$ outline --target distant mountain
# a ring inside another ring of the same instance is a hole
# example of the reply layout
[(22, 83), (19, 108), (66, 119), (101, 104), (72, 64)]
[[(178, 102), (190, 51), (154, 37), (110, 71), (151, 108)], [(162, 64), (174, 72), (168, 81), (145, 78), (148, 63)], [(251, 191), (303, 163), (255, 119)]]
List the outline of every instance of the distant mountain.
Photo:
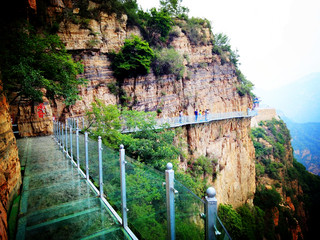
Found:
[(307, 169), (308, 171), (320, 176), (320, 123), (296, 123), (287, 118), (283, 117), (281, 118), (286, 122), (287, 126), (290, 131), (292, 139), (292, 145), (294, 150), (294, 154), (297, 160), (303, 164)]
[(269, 91), (261, 89), (256, 89), (255, 93), (262, 99), (262, 103), (273, 107), (277, 109), (282, 111), (287, 117), (291, 119), (295, 122), (301, 123), (310, 122), (320, 122), (320, 73), (313, 73), (295, 82), (277, 89)]

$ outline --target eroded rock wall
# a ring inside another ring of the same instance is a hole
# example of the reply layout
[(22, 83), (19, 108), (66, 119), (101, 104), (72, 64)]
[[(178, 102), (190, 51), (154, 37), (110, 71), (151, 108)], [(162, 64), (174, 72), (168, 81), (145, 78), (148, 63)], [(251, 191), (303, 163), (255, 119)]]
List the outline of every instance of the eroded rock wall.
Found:
[[(0, 239), (7, 239), (7, 213), (10, 207), (12, 201), (14, 197), (18, 192), (21, 184), (20, 163), (18, 156), (18, 151), (15, 137), (12, 130), (11, 117), (9, 113), (9, 106), (5, 97), (1, 92), (0, 96)], [(2, 86), (0, 86), (0, 93), (2, 90)], [(1, 80), (0, 83), (2, 85)]]
[[(185, 115), (192, 115), (195, 109), (202, 110), (209, 109), (210, 113), (217, 112), (244, 111), (251, 106), (251, 99), (247, 96), (240, 97), (236, 88), (239, 83), (234, 67), (231, 63), (221, 64), (220, 57), (212, 54), (212, 45), (208, 38), (207, 44), (193, 45), (179, 27), (175, 26), (179, 34), (167, 43), (174, 48), (183, 56), (187, 56), (184, 63), (186, 68), (183, 79), (177, 80), (175, 75), (167, 75), (157, 78), (152, 72), (146, 76), (124, 80), (123, 87), (129, 97), (128, 105), (138, 110), (145, 111), (155, 111), (159, 108), (162, 113), (159, 117), (177, 116), (179, 111), (183, 110)], [(99, 98), (107, 104), (119, 103), (119, 99), (108, 89), (108, 84), (116, 82), (111, 69), (111, 63), (107, 53), (114, 50), (118, 51), (123, 44), (124, 40), (132, 34), (141, 35), (137, 28), (127, 27), (125, 17), (119, 21), (114, 15), (110, 16), (102, 14), (101, 21), (91, 20), (86, 30), (70, 22), (64, 22), (60, 24), (59, 36), (65, 43), (68, 50), (73, 53), (74, 58), (83, 61), (85, 71), (82, 76), (89, 80), (88, 85), (82, 88), (80, 94), (82, 99), (66, 111), (62, 110), (64, 105), (57, 101), (56, 115), (60, 116), (64, 114), (77, 115), (83, 115), (95, 98)], [(205, 29), (207, 36), (210, 36), (209, 29)]]
[[(193, 158), (197, 158), (201, 156), (205, 156), (211, 159), (217, 160), (216, 173), (216, 179), (209, 179), (217, 192), (217, 198), (219, 203), (230, 204), (236, 207), (246, 203), (252, 204), (253, 197), (255, 190), (255, 164), (253, 159), (255, 152), (252, 142), (249, 136), (250, 126), (250, 119), (244, 118), (231, 119), (193, 125), (189, 125), (182, 127), (181, 138), (187, 141), (187, 149), (185, 149)], [(188, 167), (188, 163), (185, 161), (180, 164), (185, 171)]]

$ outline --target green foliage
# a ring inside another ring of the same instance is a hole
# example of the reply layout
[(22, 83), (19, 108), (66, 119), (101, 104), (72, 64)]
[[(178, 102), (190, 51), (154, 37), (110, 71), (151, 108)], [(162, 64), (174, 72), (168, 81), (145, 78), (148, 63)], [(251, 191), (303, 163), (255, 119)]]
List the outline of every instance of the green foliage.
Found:
[(262, 165), (258, 163), (256, 163), (255, 166), (256, 172), (256, 176), (259, 177), (263, 175), (264, 175), (265, 171), (265, 167)]
[(154, 45), (158, 45), (166, 41), (173, 24), (171, 17), (167, 11), (163, 9), (157, 10), (153, 8), (148, 12), (139, 11), (140, 23), (141, 26), (146, 30), (147, 36), (149, 42)]
[(222, 63), (223, 65), (226, 61), (227, 63), (227, 58), (234, 64), (236, 68), (238, 67), (239, 59), (238, 51), (236, 50), (234, 51), (231, 49), (230, 40), (227, 35), (226, 35), (222, 33), (219, 33), (214, 35), (213, 47), (212, 52), (214, 54), (220, 55), (221, 57)]
[(115, 82), (111, 82), (113, 83), (108, 83), (107, 86), (109, 90), (112, 94), (117, 95), (119, 94), (119, 88)]
[(214, 171), (214, 164), (218, 161), (206, 157), (204, 156), (200, 156), (200, 157), (194, 160), (190, 167), (191, 171), (190, 172), (193, 176), (197, 177), (204, 175), (204, 176), (208, 175), (212, 175)]
[(219, 217), (226, 228), (229, 234), (231, 235), (232, 239), (241, 239), (243, 235), (243, 226), (241, 217), (237, 212), (231, 205), (227, 205), (221, 204), (219, 206), (218, 213)]
[[(155, 129), (155, 118), (156, 112), (148, 113), (124, 109), (121, 115), (119, 109), (114, 105), (105, 105), (100, 100), (96, 100), (96, 103), (92, 103), (92, 110), (87, 113), (90, 123), (92, 134), (94, 137), (101, 136), (106, 145), (117, 149), (120, 144), (124, 144), (128, 155), (143, 162), (151, 165), (159, 169), (164, 170), (167, 162), (172, 161), (176, 167), (177, 165), (177, 159), (180, 153), (180, 152), (173, 144), (175, 133), (175, 131), (164, 128)], [(139, 131), (127, 134), (121, 134), (121, 125), (125, 125), (127, 129), (139, 129)]]
[(91, 129), (89, 129), (94, 137), (101, 136), (104, 144), (110, 147), (115, 148), (119, 146), (121, 138), (121, 132), (120, 134), (121, 124), (119, 118), (121, 113), (115, 105), (107, 105), (103, 104), (101, 100), (96, 99), (96, 103), (92, 103), (92, 110), (87, 112), (87, 114)]
[(136, 128), (144, 131), (153, 130), (156, 123), (156, 114), (153, 112), (147, 112), (137, 111), (133, 110), (123, 109), (122, 114), (123, 124), (125, 125), (127, 129), (132, 130), (136, 129)]
[(85, 83), (86, 79), (77, 78), (78, 74), (83, 72), (83, 64), (74, 62), (57, 35), (47, 34), (36, 34), (32, 28), (22, 25), (17, 27), (17, 30), (9, 33), (1, 35), (0, 48), (1, 59), (0, 64), (4, 89), (5, 91), (10, 93), (15, 92), (19, 96), (27, 97), (34, 101), (41, 102), (43, 94), (40, 88), (45, 88), (47, 97), (51, 99), (59, 97), (63, 97), (65, 101), (66, 105), (71, 105), (79, 98), (78, 93), (78, 86)]
[(160, 4), (161, 8), (162, 9), (168, 12), (171, 16), (178, 17), (183, 17), (187, 18), (187, 15), (189, 11), (189, 9), (181, 5), (182, 0), (160, 0)]
[(87, 44), (86, 42), (87, 47), (92, 49), (96, 47), (97, 47), (100, 42), (98, 39), (92, 39), (88, 40)]
[(122, 141), (126, 148), (129, 155), (136, 159), (140, 159), (144, 162), (151, 165), (160, 170), (164, 170), (166, 165), (169, 161), (173, 162), (176, 167), (177, 165), (177, 158), (180, 152), (173, 144), (175, 133), (173, 130), (169, 130), (165, 129), (158, 130), (152, 129), (154, 130), (143, 130), (123, 136)]
[(279, 193), (273, 188), (271, 190), (267, 189), (263, 186), (261, 186), (257, 188), (254, 199), (254, 205), (257, 206), (263, 210), (266, 210), (271, 209), (274, 207), (278, 206), (281, 201), (281, 197)]
[(204, 28), (208, 28), (211, 30), (210, 22), (206, 19), (196, 18), (192, 17), (191, 19), (186, 19), (186, 21), (177, 21), (176, 24), (180, 27), (182, 31), (188, 38), (191, 43), (191, 44), (198, 45), (204, 45), (208, 44), (207, 39), (207, 37)]
[(237, 86), (237, 91), (240, 96), (244, 96), (244, 95), (248, 94), (253, 97), (254, 97), (254, 94), (252, 93), (253, 85), (254, 87), (253, 83), (246, 79), (246, 77), (242, 74), (240, 70), (236, 69), (236, 74), (240, 83), (241, 84)]
[(260, 126), (267, 126), (268, 133), (263, 127), (254, 128), (250, 131), (253, 138), (253, 142), (256, 150), (256, 158), (260, 158), (267, 155), (271, 153), (270, 149), (266, 148), (260, 143), (256, 141), (256, 138), (261, 138), (263, 139), (272, 145), (272, 150), (273, 156), (283, 162), (285, 161), (286, 153), (286, 149), (285, 145), (289, 143), (291, 138), (290, 134), (284, 122), (281, 120), (274, 119), (270, 121), (261, 122)]
[(265, 212), (258, 207), (254, 206), (253, 207), (245, 204), (236, 209), (237, 210), (233, 209), (231, 205), (220, 204), (219, 206), (218, 213), (219, 217), (223, 223), (233, 240), (247, 239), (250, 240), (261, 239), (263, 238), (264, 220)]
[(264, 211), (257, 207), (256, 206), (252, 207), (247, 204), (245, 204), (238, 208), (237, 207), (237, 212), (240, 216), (242, 221), (243, 231), (242, 235), (245, 237), (241, 239), (248, 239), (252, 240), (257, 239), (262, 239), (263, 235), (264, 223), (264, 215), (265, 215)]
[(129, 39), (126, 39), (124, 45), (118, 53), (111, 53), (112, 63), (112, 68), (114, 72), (115, 77), (119, 80), (123, 80), (124, 78), (135, 77), (149, 73), (151, 61), (154, 55), (153, 50), (149, 46), (149, 45), (146, 41), (142, 40), (137, 36), (133, 36)]
[(179, 79), (183, 76), (185, 68), (183, 62), (183, 58), (175, 49), (171, 48), (161, 48), (163, 49), (153, 51), (155, 52), (155, 54), (152, 66), (155, 76), (159, 76), (167, 74), (173, 74)]

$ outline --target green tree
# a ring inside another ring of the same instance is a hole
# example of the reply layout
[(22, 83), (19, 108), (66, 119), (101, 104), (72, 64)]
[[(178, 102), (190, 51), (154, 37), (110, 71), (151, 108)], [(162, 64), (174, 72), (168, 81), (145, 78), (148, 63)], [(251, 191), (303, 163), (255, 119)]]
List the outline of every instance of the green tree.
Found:
[(173, 25), (173, 22), (171, 17), (167, 11), (163, 9), (158, 10), (154, 8), (153, 8), (148, 12), (139, 11), (140, 25), (145, 31), (146, 35), (146, 37), (151, 44), (156, 45), (161, 45), (161, 43), (165, 42)]
[(64, 98), (66, 105), (71, 105), (79, 98), (78, 91), (78, 86), (85, 83), (85, 79), (76, 77), (78, 74), (83, 72), (83, 65), (79, 62), (74, 61), (57, 35), (45, 34), (37, 34), (32, 28), (25, 25), (19, 25), (14, 31), (5, 34), (1, 34), (0, 45), (0, 56), (1, 54), (0, 64), (4, 89), (7, 93), (15, 93), (13, 100), (20, 96), (29, 98), (34, 101), (42, 102), (43, 93), (42, 88), (46, 89), (46, 96), (51, 99), (59, 97)]
[(152, 59), (154, 55), (152, 50), (147, 42), (141, 39), (137, 36), (133, 36), (130, 38), (125, 40), (125, 42), (121, 49), (118, 53), (111, 53), (112, 61), (112, 68), (114, 72), (115, 77), (120, 81), (126, 78), (134, 77), (135, 78), (138, 76), (147, 74), (150, 70), (150, 66)]
[(243, 231), (243, 227), (241, 217), (237, 212), (231, 205), (227, 205), (221, 204), (219, 206), (218, 213), (219, 217), (229, 233), (233, 239), (242, 239)]
[(86, 113), (88, 117), (89, 123), (89, 131), (96, 137), (101, 136), (105, 145), (113, 148), (117, 148), (121, 142), (121, 135), (120, 131), (121, 129), (121, 125), (119, 117), (120, 117), (120, 112), (116, 105), (106, 105), (100, 100), (96, 98), (96, 102), (92, 104), (92, 110)]
[(171, 15), (176, 17), (180, 17), (187, 18), (187, 15), (189, 11), (189, 9), (181, 5), (182, 0), (160, 0), (161, 9), (163, 9), (167, 11)]
[(180, 79), (183, 75), (185, 68), (183, 62), (183, 58), (175, 49), (171, 48), (164, 48), (160, 50), (155, 50), (155, 56), (153, 61), (152, 66), (154, 72), (157, 76), (159, 75), (172, 74), (176, 75), (177, 79)]

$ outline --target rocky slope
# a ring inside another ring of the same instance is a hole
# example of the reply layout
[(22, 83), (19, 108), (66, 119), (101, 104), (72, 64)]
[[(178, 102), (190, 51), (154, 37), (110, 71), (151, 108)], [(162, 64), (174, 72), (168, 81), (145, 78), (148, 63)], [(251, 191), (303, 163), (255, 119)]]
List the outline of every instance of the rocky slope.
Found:
[(189, 161), (182, 159), (180, 166), (184, 171), (190, 169), (195, 159), (201, 156), (205, 156), (209, 159), (213, 159), (217, 163), (214, 167), (214, 175), (209, 177), (209, 184), (214, 186), (217, 192), (217, 198), (219, 203), (230, 204), (236, 207), (246, 203), (252, 204), (253, 196), (256, 188), (255, 181), (254, 148), (251, 140), (249, 136), (250, 128), (250, 118), (248, 119), (234, 119), (217, 121), (195, 125), (184, 126), (179, 134), (179, 138), (187, 142), (186, 146), (184, 150), (188, 153)]
[[(6, 98), (1, 92), (0, 99), (0, 239), (8, 239), (7, 232), (7, 214), (10, 208), (12, 201), (17, 194), (20, 188), (21, 182), (20, 166), (20, 162), (18, 156), (18, 151), (15, 137), (12, 130), (11, 117), (9, 113), (9, 106), (7, 102)], [(2, 84), (0, 80), (0, 91), (2, 91)]]
[[(303, 198), (304, 193), (300, 183), (297, 178), (293, 176), (294, 169), (294, 164), (292, 147), (290, 141), (291, 139), (289, 131), (282, 120), (272, 120), (260, 122), (259, 127), (252, 129), (253, 139), (256, 152), (256, 180), (258, 189), (257, 193), (260, 200), (263, 193), (270, 191), (273, 195), (280, 194), (281, 198), (279, 205), (275, 203), (272, 207), (266, 208), (262, 201), (254, 201), (257, 205), (265, 210), (267, 217), (272, 217), (274, 221), (268, 228), (272, 231), (274, 236), (276, 236), (280, 239), (297, 239), (303, 236), (303, 232), (307, 231), (307, 222), (305, 202), (298, 200)], [(270, 198), (265, 201), (272, 201)]]

